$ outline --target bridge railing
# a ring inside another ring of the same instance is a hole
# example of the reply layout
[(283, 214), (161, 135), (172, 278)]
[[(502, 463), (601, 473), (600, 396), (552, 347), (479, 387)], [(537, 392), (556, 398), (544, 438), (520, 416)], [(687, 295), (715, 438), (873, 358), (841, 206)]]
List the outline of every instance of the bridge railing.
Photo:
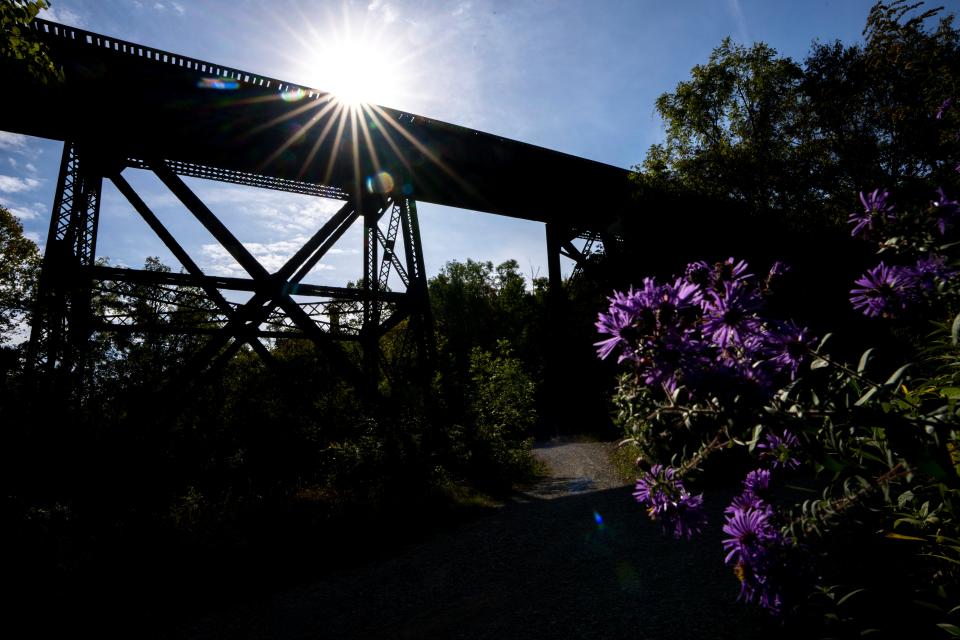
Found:
[(303, 91), (307, 97), (315, 99), (327, 99), (330, 94), (288, 82), (209, 62), (190, 57), (172, 53), (140, 44), (87, 31), (74, 27), (35, 18), (31, 25), (32, 29), (41, 33), (47, 38), (68, 40), (72, 42), (148, 59), (156, 62), (193, 70), (211, 76), (241, 81), (248, 84), (270, 88), (274, 88), (281, 93), (298, 90)]
[[(41, 19), (36, 19), (31, 24), (32, 28), (50, 38), (58, 38), (85, 45), (95, 47), (175, 66), (198, 71), (209, 76), (239, 81), (256, 86), (275, 89), (279, 93), (302, 91), (307, 99), (326, 100), (332, 97), (330, 93), (290, 82), (158, 49), (132, 42)], [(492, 142), (507, 143), (524, 146), (534, 146), (525, 143), (508, 139), (501, 136), (386, 107), (378, 107), (377, 112), (382, 116), (387, 114), (399, 122), (416, 123), (462, 135), (467, 135)], [(552, 151), (559, 155), (567, 155)]]

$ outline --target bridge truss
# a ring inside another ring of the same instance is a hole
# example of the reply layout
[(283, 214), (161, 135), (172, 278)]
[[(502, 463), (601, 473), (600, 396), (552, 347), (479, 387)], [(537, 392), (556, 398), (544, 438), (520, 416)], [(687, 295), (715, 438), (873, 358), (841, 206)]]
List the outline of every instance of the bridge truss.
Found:
[[(78, 390), (90, 337), (94, 332), (161, 333), (210, 336), (195, 356), (188, 375), (223, 365), (246, 343), (269, 364), (273, 359), (264, 339), (309, 339), (333, 367), (357, 385), (372, 385), (385, 362), (379, 344), (381, 337), (407, 320), (410, 337), (406, 342), (424, 367), (430, 367), (432, 327), (416, 204), (412, 197), (391, 193), (353, 197), (335, 189), (293, 181), (266, 181), (259, 176), (158, 159), (106, 159), (89, 146), (68, 141), (64, 147), (28, 353), (37, 368)], [(269, 272), (180, 177), (185, 175), (337, 199), (343, 204), (279, 270)], [(101, 188), (104, 180), (110, 180), (183, 267), (181, 272), (118, 268), (97, 264), (96, 253)], [(207, 275), (122, 175), (128, 167), (151, 171), (248, 274), (243, 278)], [(303, 280), (355, 223), (363, 226), (363, 277), (356, 288), (308, 285)], [(360, 343), (363, 355), (362, 372), (346, 358), (339, 343), (349, 341)], [(158, 320), (147, 325), (138, 322), (132, 307), (139, 302), (152, 304)], [(394, 273), (403, 285), (403, 291), (391, 291), (387, 285)], [(244, 303), (231, 300), (230, 291), (250, 296)]]

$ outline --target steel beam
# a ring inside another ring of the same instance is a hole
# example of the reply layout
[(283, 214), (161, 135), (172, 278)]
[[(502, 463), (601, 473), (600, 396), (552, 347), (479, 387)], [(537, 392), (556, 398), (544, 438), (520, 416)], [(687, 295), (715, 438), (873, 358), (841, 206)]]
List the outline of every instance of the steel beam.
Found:
[(80, 394), (82, 386), (87, 344), (91, 329), (90, 286), (82, 277), (82, 268), (92, 265), (95, 259), (102, 179), (96, 158), (75, 142), (65, 142), (32, 323), (28, 357), (32, 371), (45, 373), (48, 380), (67, 387), (64, 393)]

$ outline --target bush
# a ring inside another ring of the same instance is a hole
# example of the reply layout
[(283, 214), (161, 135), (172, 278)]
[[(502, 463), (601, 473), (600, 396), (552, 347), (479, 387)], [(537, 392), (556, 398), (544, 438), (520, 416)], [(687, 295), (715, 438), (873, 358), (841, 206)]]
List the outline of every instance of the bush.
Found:
[[(883, 189), (860, 195), (861, 209), (849, 216), (853, 235), (875, 242), (882, 260), (853, 284), (849, 300), (869, 324), (888, 323), (913, 345), (913, 363), (892, 367), (877, 363), (876, 350), (868, 348), (855, 363), (833, 356), (829, 336), (818, 340), (796, 322), (765, 316), (764, 301), (785, 268), (776, 263), (765, 278), (759, 280), (744, 261), (692, 262), (683, 274), (664, 283), (647, 277), (640, 288), (614, 294), (596, 326), (606, 338), (596, 344), (601, 359), (615, 354), (624, 368), (614, 400), (628, 443), (642, 453), (635, 495), (652, 519), (676, 537), (691, 537), (704, 530), (703, 495), (690, 492), (719, 456), (737, 459), (721, 469), (740, 473), (742, 490), (725, 509), (723, 548), (741, 587), (740, 599), (794, 620), (819, 616), (833, 635), (856, 635), (867, 629), (910, 629), (914, 634), (955, 633), (960, 596), (960, 401), (960, 284), (960, 204), (938, 188), (928, 206), (895, 207)], [(795, 503), (796, 491), (808, 492), (809, 499)], [(943, 318), (930, 332), (928, 317)]]
[(534, 403), (536, 386), (524, 372), (520, 360), (514, 357), (507, 341), (501, 339), (497, 344), (497, 350), (494, 354), (475, 347), (471, 354), (470, 369), (469, 416), (472, 429), (464, 435), (468, 448), (470, 476), (480, 484), (495, 490), (508, 489), (513, 482), (529, 477), (533, 468), (531, 451), (532, 441), (530, 436), (536, 422)]

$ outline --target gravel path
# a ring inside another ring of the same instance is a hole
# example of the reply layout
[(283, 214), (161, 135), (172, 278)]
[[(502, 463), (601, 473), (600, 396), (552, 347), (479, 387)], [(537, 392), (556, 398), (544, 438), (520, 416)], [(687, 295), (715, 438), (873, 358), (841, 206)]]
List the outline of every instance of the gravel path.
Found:
[[(611, 444), (560, 442), (539, 444), (534, 452), (549, 467), (552, 477), (522, 493), (496, 512), (406, 549), (401, 555), (363, 568), (330, 575), (310, 586), (276, 595), (268, 601), (215, 614), (168, 637), (211, 638), (385, 638), (408, 639), (459, 638), (535, 638), (539, 639), (600, 638), (658, 639), (767, 637), (771, 632), (763, 616), (735, 603), (739, 585), (724, 564), (719, 529), (690, 542), (665, 537), (630, 498), (631, 489), (616, 478), (607, 460)], [(728, 495), (718, 495), (706, 502), (713, 523), (718, 522)]]

